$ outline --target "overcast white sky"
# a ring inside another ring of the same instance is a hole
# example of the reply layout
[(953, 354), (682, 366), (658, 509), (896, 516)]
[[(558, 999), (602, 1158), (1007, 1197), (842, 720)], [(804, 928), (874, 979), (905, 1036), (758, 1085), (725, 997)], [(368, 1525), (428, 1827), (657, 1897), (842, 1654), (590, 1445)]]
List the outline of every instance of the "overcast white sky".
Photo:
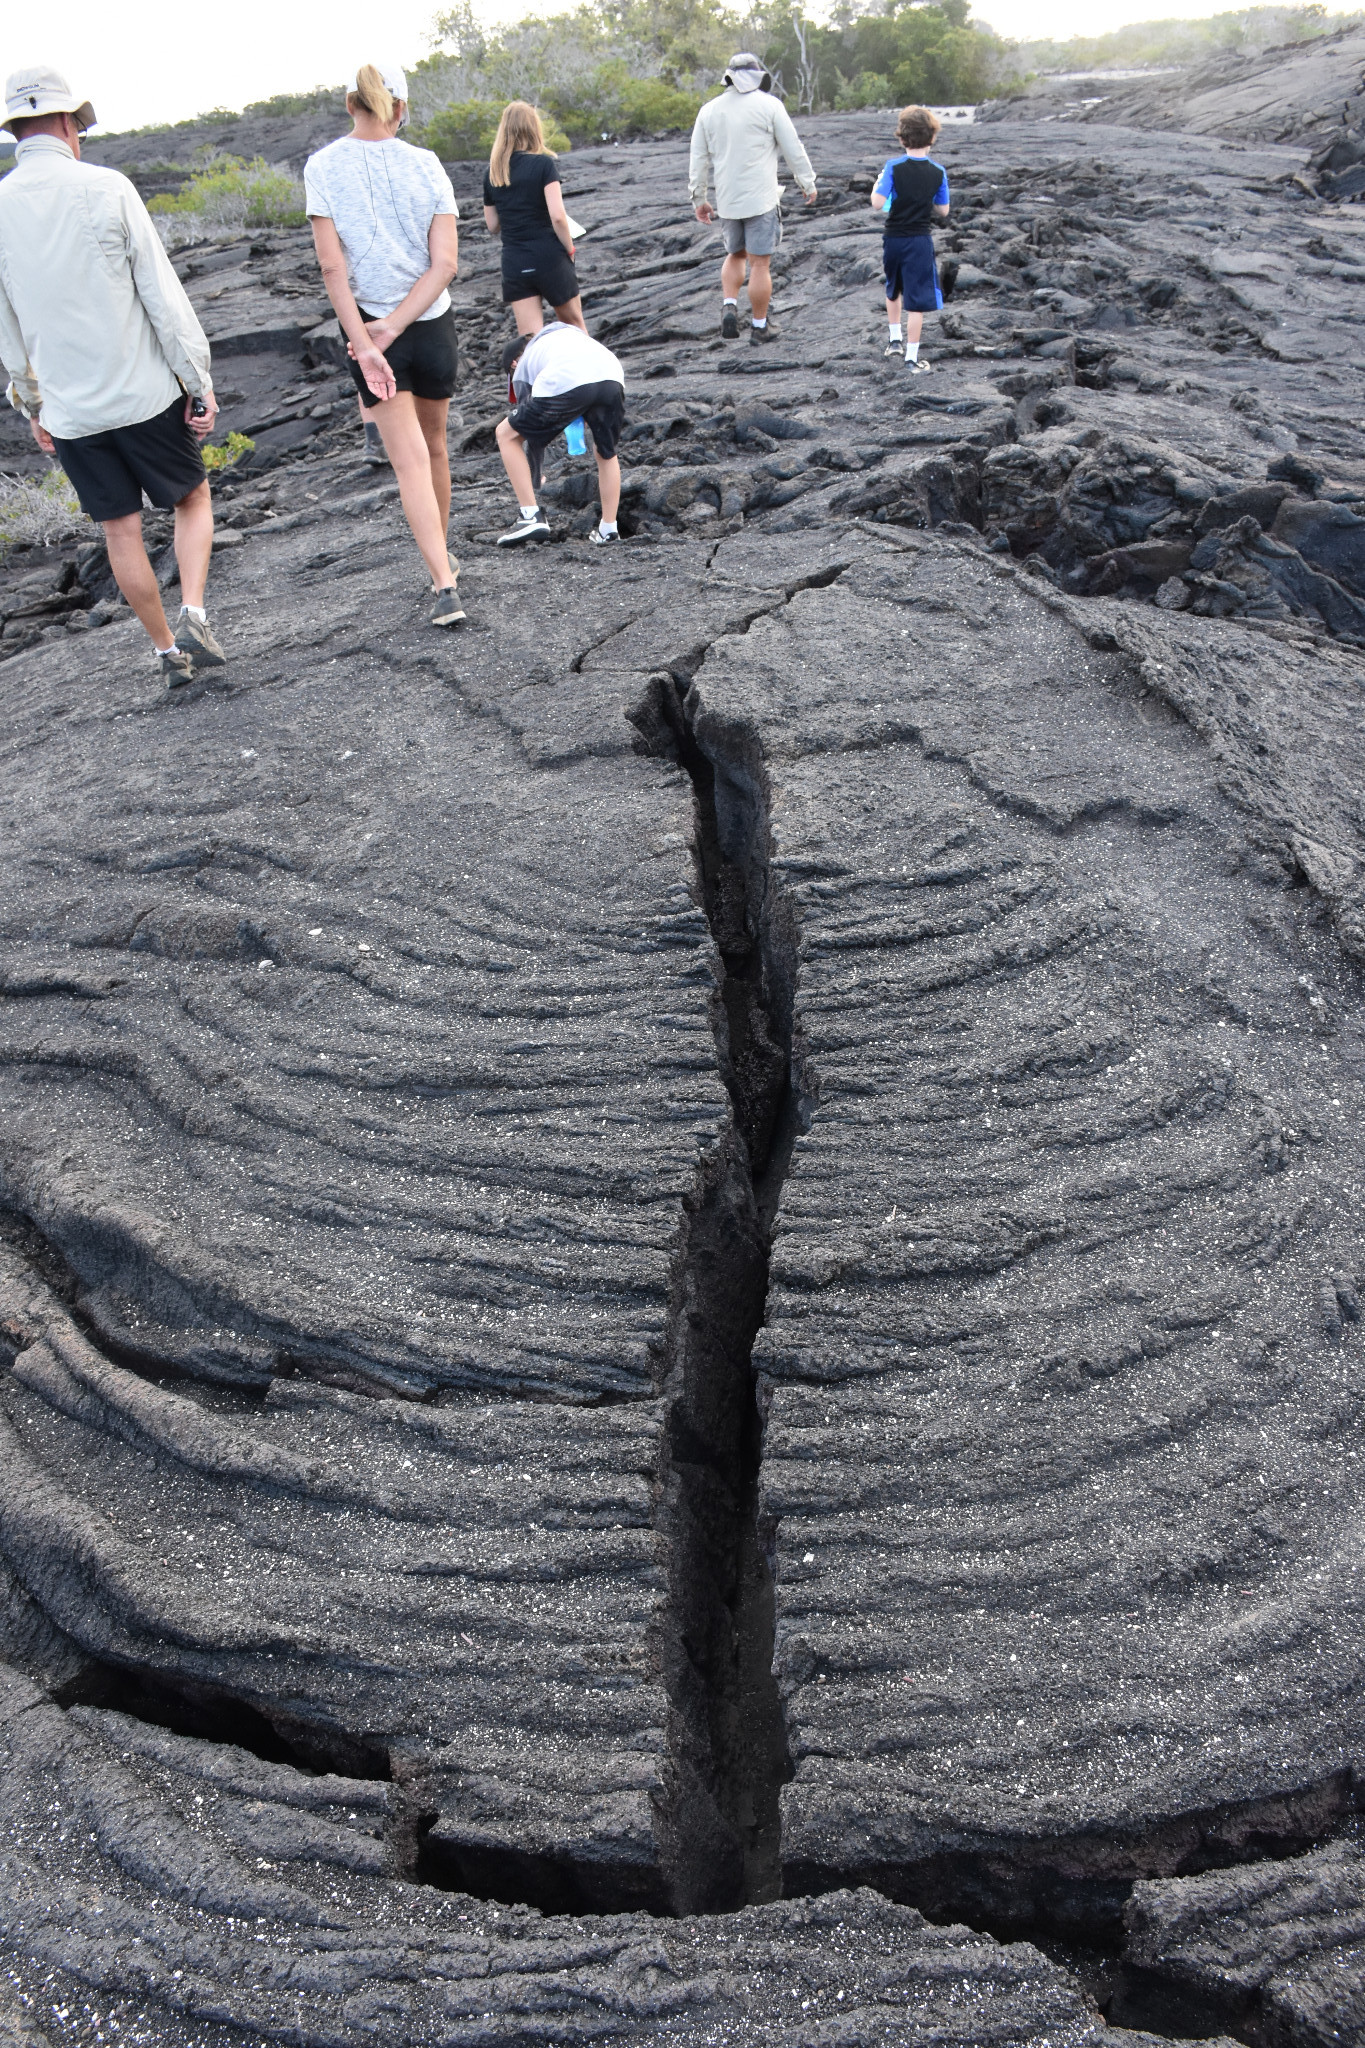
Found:
[[(95, 106), (103, 128), (110, 130), (185, 118), (219, 105), (237, 109), (248, 101), (339, 82), (357, 63), (390, 57), (407, 64), (427, 53), (429, 27), (438, 9), (436, 0), (364, 0), (233, 0), (230, 6), (210, 9), (169, 0), (65, 0), (48, 15), (33, 5), (11, 10), (3, 41), (5, 71), (32, 60), (55, 63)], [(978, 17), (1007, 36), (1092, 34), (1133, 21), (1168, 15), (1191, 17), (1226, 11), (1234, 0), (1113, 0), (1098, 15), (1093, 0), (975, 0)], [(549, 0), (491, 0), (479, 10), (489, 20), (563, 11)]]

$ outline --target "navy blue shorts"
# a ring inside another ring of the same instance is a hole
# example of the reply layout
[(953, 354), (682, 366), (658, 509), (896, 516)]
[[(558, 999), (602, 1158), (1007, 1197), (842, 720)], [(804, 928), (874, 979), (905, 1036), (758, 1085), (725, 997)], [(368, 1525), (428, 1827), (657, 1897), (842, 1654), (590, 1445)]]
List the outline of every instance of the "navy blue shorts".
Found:
[(925, 312), (941, 309), (943, 302), (935, 261), (932, 234), (925, 233), (901, 237), (883, 236), (883, 256), (887, 300), (902, 298), (904, 311)]

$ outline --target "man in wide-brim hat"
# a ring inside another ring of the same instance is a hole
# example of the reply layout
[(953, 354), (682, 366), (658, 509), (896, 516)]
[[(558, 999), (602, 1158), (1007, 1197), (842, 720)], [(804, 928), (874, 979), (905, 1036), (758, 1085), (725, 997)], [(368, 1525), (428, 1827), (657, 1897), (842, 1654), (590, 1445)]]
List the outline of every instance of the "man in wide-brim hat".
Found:
[[(9, 375), (9, 401), (28, 418), (39, 448), (58, 457), (88, 516), (103, 524), (114, 580), (153, 641), (160, 670), (172, 686), (190, 681), (197, 667), (221, 665), (225, 658), (207, 623), (203, 601), (213, 535), (212, 509), (201, 449), (216, 416), (207, 339), (136, 190), (120, 172), (81, 162), (81, 136), (95, 121), (94, 109), (52, 67), (32, 66), (11, 73), (5, 85), (5, 122), (17, 144), (14, 170), (0, 182), (0, 356)], [(154, 505), (175, 510), (175, 546), (184, 603), (173, 635), (143, 540), (141, 517), (144, 491)]]
[[(738, 338), (738, 295), (748, 269), (752, 344), (775, 340), (778, 329), (768, 316), (772, 290), (770, 258), (782, 241), (781, 192), (778, 177), (779, 151), (785, 158), (809, 205), (817, 199), (815, 176), (807, 153), (781, 100), (771, 92), (772, 76), (753, 52), (739, 52), (724, 73), (725, 91), (700, 109), (692, 135), (689, 188), (697, 219), (707, 223), (719, 219), (725, 251), (721, 274), (723, 299), (721, 333), (725, 338)], [(713, 178), (716, 196), (714, 209), (708, 197)]]

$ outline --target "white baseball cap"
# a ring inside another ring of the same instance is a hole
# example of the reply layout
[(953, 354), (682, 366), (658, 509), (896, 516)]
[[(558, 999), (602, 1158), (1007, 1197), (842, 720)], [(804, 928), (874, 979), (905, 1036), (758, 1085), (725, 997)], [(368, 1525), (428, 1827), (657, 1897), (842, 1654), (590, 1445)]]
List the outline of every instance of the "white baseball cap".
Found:
[[(378, 70), (384, 85), (393, 99), (407, 101), (409, 96), (406, 75), (402, 68), (394, 64), (376, 63), (374, 68)], [(347, 87), (348, 94), (357, 91), (357, 75), (353, 74)]]
[(5, 114), (7, 120), (29, 118), (56, 113), (71, 113), (82, 127), (88, 128), (96, 124), (95, 112), (90, 102), (79, 98), (72, 90), (64, 76), (52, 66), (31, 65), (12, 72), (5, 82)]

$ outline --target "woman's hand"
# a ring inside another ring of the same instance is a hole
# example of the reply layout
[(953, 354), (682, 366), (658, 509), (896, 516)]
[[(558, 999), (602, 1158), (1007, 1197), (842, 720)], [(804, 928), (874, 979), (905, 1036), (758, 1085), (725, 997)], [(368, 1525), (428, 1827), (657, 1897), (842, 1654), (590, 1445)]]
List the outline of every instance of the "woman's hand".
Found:
[(381, 401), (394, 397), (397, 389), (393, 372), (386, 358), (378, 348), (362, 346), (358, 348), (348, 343), (348, 353), (358, 364), (371, 394)]
[(366, 332), (374, 346), (381, 354), (385, 353), (397, 338), (402, 329), (392, 323), (390, 319), (366, 323)]

